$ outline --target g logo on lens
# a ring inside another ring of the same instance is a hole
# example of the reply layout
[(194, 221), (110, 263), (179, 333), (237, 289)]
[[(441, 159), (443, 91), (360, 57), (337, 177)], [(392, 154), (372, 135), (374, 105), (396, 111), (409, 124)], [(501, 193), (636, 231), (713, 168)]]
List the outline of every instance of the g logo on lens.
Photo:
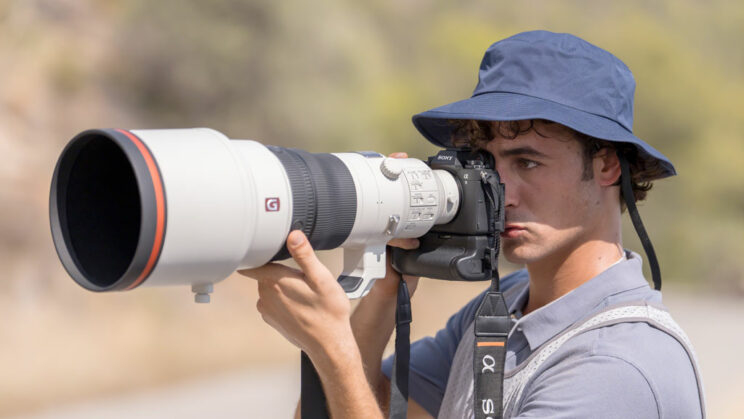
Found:
[(280, 207), (280, 203), (279, 198), (275, 197), (271, 197), (273, 198), (266, 198), (265, 201), (265, 210), (268, 212), (274, 212), (279, 211)]

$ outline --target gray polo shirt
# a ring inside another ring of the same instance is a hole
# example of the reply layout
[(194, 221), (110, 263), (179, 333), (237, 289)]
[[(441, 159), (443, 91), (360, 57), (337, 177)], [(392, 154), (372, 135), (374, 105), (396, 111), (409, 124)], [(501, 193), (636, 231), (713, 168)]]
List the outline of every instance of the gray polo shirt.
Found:
[[(545, 362), (526, 386), (520, 403), (513, 411), (511, 417), (585, 418), (592, 417), (673, 418), (701, 417), (700, 401), (695, 370), (685, 348), (673, 337), (645, 323), (635, 322), (617, 324), (588, 331), (571, 338)], [(525, 269), (502, 278), (502, 288), (514, 325), (507, 344), (505, 371), (512, 370), (543, 344), (575, 323), (607, 307), (627, 302), (647, 302), (661, 305), (661, 293), (651, 289), (643, 276), (640, 255), (627, 251), (626, 258), (557, 300), (525, 316), (519, 314), (527, 301), (529, 280)], [(410, 396), (434, 416), (453, 418), (472, 418), (473, 370), (473, 317), (485, 292), (466, 305), (449, 319), (446, 326), (434, 336), (415, 341), (411, 347)], [(383, 371), (389, 378), (392, 367), (392, 357), (383, 361)]]

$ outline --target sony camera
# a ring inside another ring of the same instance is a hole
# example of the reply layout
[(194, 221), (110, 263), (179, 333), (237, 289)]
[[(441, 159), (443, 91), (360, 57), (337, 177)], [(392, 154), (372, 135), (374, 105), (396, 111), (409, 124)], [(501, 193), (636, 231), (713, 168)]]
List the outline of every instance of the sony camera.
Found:
[(425, 162), (413, 158), (401, 159), (387, 158), (377, 152), (311, 153), (297, 149), (267, 146), (253, 140), (232, 140), (212, 129), (197, 128), (158, 130), (89, 129), (75, 136), (61, 153), (53, 175), (50, 197), (50, 218), (53, 240), (62, 265), (78, 284), (92, 291), (130, 290), (139, 286), (191, 284), (198, 302), (208, 302), (212, 285), (239, 269), (251, 268), (289, 257), (285, 241), (290, 230), (301, 229), (316, 250), (344, 248), (344, 269), (339, 281), (351, 299), (366, 295), (374, 281), (384, 276), (386, 244), (391, 238), (419, 238), (421, 246), (414, 250), (393, 249), (393, 266), (402, 273), (452, 280), (490, 280), (495, 269), (500, 232), (504, 226), (503, 189), (488, 152), (445, 149)]

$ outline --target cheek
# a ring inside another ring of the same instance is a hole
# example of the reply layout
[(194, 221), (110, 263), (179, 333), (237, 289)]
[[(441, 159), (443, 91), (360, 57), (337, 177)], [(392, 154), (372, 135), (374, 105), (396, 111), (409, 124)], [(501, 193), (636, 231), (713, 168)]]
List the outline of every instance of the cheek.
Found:
[(563, 234), (574, 234), (576, 229), (581, 227), (590, 221), (593, 206), (595, 206), (596, 197), (584, 190), (579, 189), (576, 184), (554, 182), (548, 187), (536, 189), (530, 193), (523, 196), (522, 201), (524, 214), (529, 213), (529, 217), (533, 222), (533, 231), (538, 241), (548, 241), (559, 240)]

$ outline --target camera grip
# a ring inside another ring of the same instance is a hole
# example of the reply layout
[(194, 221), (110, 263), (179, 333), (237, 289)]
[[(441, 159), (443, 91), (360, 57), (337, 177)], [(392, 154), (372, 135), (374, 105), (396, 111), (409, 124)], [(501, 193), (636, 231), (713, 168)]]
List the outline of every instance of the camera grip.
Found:
[(416, 276), (422, 276), (435, 279), (459, 281), (482, 281), (491, 279), (491, 271), (484, 266), (485, 250), (488, 246), (488, 236), (475, 236), (453, 235), (431, 232), (419, 238), (420, 245), (417, 249), (407, 250), (392, 247), (392, 265), (399, 273)]

